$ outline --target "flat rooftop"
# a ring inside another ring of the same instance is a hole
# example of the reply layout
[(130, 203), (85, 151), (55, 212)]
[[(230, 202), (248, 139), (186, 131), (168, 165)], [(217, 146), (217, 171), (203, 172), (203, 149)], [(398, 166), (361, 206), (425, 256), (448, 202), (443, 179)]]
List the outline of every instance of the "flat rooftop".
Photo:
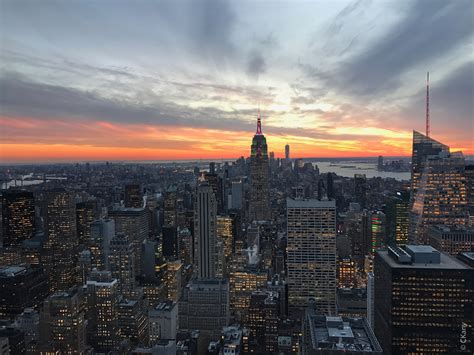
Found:
[(27, 271), (27, 268), (23, 266), (6, 266), (0, 268), (0, 277), (14, 277)]
[(287, 207), (290, 208), (335, 208), (336, 204), (335, 200), (329, 200), (307, 199), (299, 199), (287, 198)]
[(333, 317), (318, 315), (312, 315), (308, 317), (309, 327), (313, 349), (330, 350), (372, 352), (382, 354), (381, 347), (372, 331), (364, 318), (338, 317)]
[[(447, 255), (443, 253), (439, 253), (440, 258), (438, 263), (422, 263), (418, 262), (406, 263), (400, 263), (389, 255), (389, 252), (384, 250), (382, 251), (378, 250), (377, 253), (391, 268), (400, 269), (435, 269), (458, 270), (462, 270), (470, 268), (454, 258)], [(417, 247), (414, 250), (422, 253), (431, 252), (431, 250), (438, 251), (430, 246), (410, 246), (413, 247)], [(427, 249), (423, 247), (429, 247)]]

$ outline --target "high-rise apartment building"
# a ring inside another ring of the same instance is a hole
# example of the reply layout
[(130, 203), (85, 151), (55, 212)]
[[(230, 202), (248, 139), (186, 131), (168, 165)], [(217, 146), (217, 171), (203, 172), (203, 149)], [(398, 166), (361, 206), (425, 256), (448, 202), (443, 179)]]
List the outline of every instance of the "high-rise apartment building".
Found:
[(230, 216), (217, 216), (217, 234), (218, 238), (222, 240), (222, 245), (224, 254), (226, 261), (229, 261), (232, 255), (234, 242), (234, 219)]
[[(183, 295), (180, 300), (178, 306), (178, 322), (180, 330), (198, 330), (200, 333), (200, 338), (207, 347), (208, 341), (219, 337), (223, 327), (229, 325), (230, 316), (229, 315), (229, 286), (226, 279), (208, 279), (206, 280), (193, 280), (184, 288)], [(200, 349), (198, 353), (204, 353), (205, 349)]]
[(87, 246), (90, 241), (91, 231), (91, 223), (98, 217), (97, 210), (97, 201), (92, 200), (81, 202), (76, 204), (76, 224), (78, 241), (80, 245)]
[(267, 291), (254, 291), (251, 295), (249, 305), (248, 314), (248, 320), (244, 323), (249, 332), (249, 343), (252, 352), (263, 353), (269, 353), (276, 352), (278, 347), (278, 335), (279, 313), (279, 296), (277, 292)]
[(136, 258), (134, 246), (124, 233), (117, 233), (110, 243), (110, 251), (108, 259), (108, 267), (113, 277), (117, 279), (119, 292), (127, 297), (131, 295), (135, 287), (135, 281), (136, 271), (135, 267), (136, 263)]
[(448, 147), (414, 130), (413, 137), (412, 178), (412, 189), (409, 232), (409, 243), (427, 243), (426, 229), (429, 225), (438, 224), (450, 225), (461, 224), (467, 224), (468, 218), (466, 179), (464, 174), (465, 166), (464, 155), (460, 152), (450, 153)]
[(54, 293), (45, 300), (40, 315), (40, 336), (38, 348), (40, 354), (81, 354), (86, 352), (86, 323), (83, 305), (83, 297), (81, 289), (74, 288), (67, 291)]
[(117, 309), (119, 300), (118, 281), (107, 271), (93, 271), (87, 282), (87, 304), (88, 316), (87, 314), (88, 326), (89, 342), (97, 352), (107, 352), (115, 350), (117, 348), (119, 340), (118, 314)]
[(175, 261), (167, 262), (166, 267), (165, 277), (164, 279), (167, 291), (167, 299), (177, 302), (181, 296), (183, 285), (182, 277), (183, 271), (183, 264), (178, 260)]
[(177, 211), (177, 190), (176, 186), (172, 185), (167, 190), (165, 194), (164, 203), (164, 221), (163, 225), (169, 227), (176, 227)]
[(305, 200), (296, 200), (287, 198), (287, 273), (289, 308), (291, 312), (297, 309), (301, 310), (305, 308), (310, 297), (315, 299), (318, 312), (329, 315), (336, 314), (336, 205), (334, 200), (322, 201), (313, 199)]
[(177, 303), (167, 300), (160, 303), (154, 308), (149, 310), (148, 316), (149, 324), (149, 338), (151, 346), (155, 345), (160, 339), (175, 339), (178, 325), (178, 307)]
[(377, 251), (375, 262), (374, 316), (375, 320), (374, 330), (385, 354), (425, 354), (430, 353), (471, 354), (473, 350), (472, 314), (474, 305), (474, 269), (426, 245), (408, 245), (403, 248), (389, 247), (387, 251)]
[(248, 266), (231, 272), (229, 277), (230, 295), (230, 308), (232, 316), (239, 320), (245, 321), (247, 318), (251, 293), (258, 290), (264, 289), (266, 285), (268, 277), (267, 272), (263, 270), (259, 270), (259, 268), (254, 266)]
[(132, 346), (136, 346), (140, 344), (148, 344), (148, 321), (146, 305), (143, 299), (132, 299), (122, 298), (118, 304), (117, 311), (118, 324), (120, 331), (120, 335), (123, 341), (129, 341)]
[(148, 236), (149, 232), (149, 226), (148, 213), (145, 208), (121, 208), (117, 209), (109, 210), (109, 217), (115, 220), (115, 224), (116, 232), (125, 234), (133, 245), (135, 252), (135, 269), (137, 274), (141, 274), (142, 245)]
[(197, 187), (194, 217), (194, 259), (194, 264), (197, 268), (197, 274), (200, 279), (211, 279), (216, 277), (217, 255), (217, 206), (214, 194), (212, 189), (207, 183), (203, 183)]
[(257, 131), (252, 140), (250, 159), (250, 187), (249, 214), (249, 220), (268, 220), (271, 215), (271, 211), (269, 197), (269, 172), (268, 151), (266, 139), (262, 132), (261, 125), (260, 111), (257, 118)]
[(45, 270), (49, 277), (49, 281), (50, 291), (55, 292), (61, 290), (66, 291), (75, 284), (76, 277), (75, 270), (77, 259), (77, 251), (78, 243), (76, 225), (75, 205), (72, 194), (62, 189), (46, 191), (44, 213), (45, 236), (43, 262)]
[(91, 269), (103, 270), (108, 267), (108, 257), (110, 253), (110, 243), (115, 234), (115, 220), (106, 218), (108, 219), (100, 219), (91, 223), (90, 228), (90, 240), (85, 244), (90, 251), (91, 255)]
[(21, 246), (21, 243), (25, 240), (33, 237), (35, 230), (35, 200), (32, 192), (17, 190), (8, 190), (3, 192), (0, 197), (1, 218), (0, 229), (0, 246), (7, 247), (14, 247)]
[(409, 191), (399, 191), (387, 199), (386, 208), (387, 238), (388, 244), (392, 245), (401, 246), (407, 245), (408, 237), (409, 213)]

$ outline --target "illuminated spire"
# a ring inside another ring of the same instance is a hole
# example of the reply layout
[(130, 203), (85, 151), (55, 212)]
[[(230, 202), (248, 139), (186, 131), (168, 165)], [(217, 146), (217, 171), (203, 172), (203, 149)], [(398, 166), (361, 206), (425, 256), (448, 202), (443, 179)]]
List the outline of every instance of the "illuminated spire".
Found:
[(259, 110), (258, 108), (257, 122), (257, 126), (256, 135), (262, 135), (261, 122), (260, 108)]

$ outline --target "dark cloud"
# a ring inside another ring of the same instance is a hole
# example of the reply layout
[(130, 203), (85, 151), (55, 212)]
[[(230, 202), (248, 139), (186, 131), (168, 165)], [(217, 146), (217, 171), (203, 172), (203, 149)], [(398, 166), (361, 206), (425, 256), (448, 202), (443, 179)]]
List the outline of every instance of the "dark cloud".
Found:
[(409, 9), (404, 19), (398, 24), (385, 36), (380, 39), (373, 47), (369, 48), (342, 70), (345, 86), (356, 94), (367, 95), (386, 90), (393, 90), (399, 86), (400, 75), (414, 67), (444, 55), (461, 43), (465, 41), (466, 37), (472, 35), (474, 30), (472, 13), (474, 9), (472, 1), (459, 0), (450, 2), (443, 0), (419, 0)]
[(145, 105), (138, 103), (122, 100), (116, 100), (102, 97), (98, 93), (85, 91), (54, 85), (32, 82), (18, 75), (7, 74), (0, 78), (0, 113), (6, 116), (25, 117), (49, 119), (53, 118), (70, 119), (78, 118), (82, 119), (101, 120), (123, 123), (140, 123), (175, 126), (204, 127), (220, 129), (250, 129), (249, 122), (243, 120), (238, 117), (252, 114), (244, 111), (229, 113), (211, 108), (203, 108), (191, 109), (187, 107), (163, 101), (156, 97), (154, 104)]
[(266, 70), (267, 66), (264, 57), (259, 53), (254, 51), (250, 55), (248, 59), (247, 64), (246, 71), (249, 76), (254, 77), (258, 79), (259, 75), (263, 74)]
[[(432, 126), (434, 132), (439, 131), (442, 126), (444, 131), (446, 126), (459, 132), (459, 137), (463, 136), (467, 139), (474, 138), (474, 61), (468, 61), (440, 80), (436, 80), (436, 72), (431, 74), (432, 82), (430, 86), (430, 113)], [(425, 89), (420, 89), (413, 97), (410, 103), (406, 109), (402, 111), (402, 115), (411, 118), (418, 118), (419, 126), (424, 123), (425, 111), (425, 101), (426, 93)], [(406, 125), (413, 125), (413, 120), (410, 120)]]
[[(303, 64), (302, 68), (306, 74), (323, 81), (332, 87), (336, 87), (339, 92), (355, 95), (367, 96), (372, 95), (378, 96), (394, 90), (401, 86), (400, 77), (407, 71), (442, 57), (451, 52), (468, 39), (474, 34), (474, 20), (472, 15), (474, 10), (474, 3), (469, 0), (446, 1), (442, 0), (417, 0), (409, 7), (401, 21), (392, 27), (386, 34), (381, 36), (377, 41), (332, 71), (325, 71), (313, 65)], [(337, 31), (343, 24), (340, 19), (335, 20), (333, 31)], [(358, 2), (347, 10), (352, 12), (358, 8)], [(342, 19), (348, 15), (343, 14)]]
[[(142, 105), (127, 101), (121, 101), (104, 98), (94, 92), (89, 92), (53, 85), (32, 82), (18, 75), (8, 74), (0, 78), (0, 115), (10, 117), (38, 119), (53, 123), (50, 127), (51, 137), (60, 140), (60, 132), (68, 129), (56, 125), (58, 120), (67, 125), (69, 119), (74, 123), (83, 122), (86, 126), (88, 122), (103, 121), (122, 124), (145, 124), (163, 128), (177, 126), (233, 131), (244, 131), (253, 132), (255, 128), (255, 123), (241, 118), (245, 117), (250, 118), (255, 116), (255, 110), (237, 110), (233, 112), (227, 112), (212, 108), (191, 108), (157, 100), (154, 105)], [(271, 136), (305, 136), (317, 139), (358, 139), (369, 138), (372, 136), (348, 135), (328, 135), (326, 129), (312, 129), (297, 127), (298, 120), (295, 116), (294, 127), (278, 127), (267, 125), (264, 121), (264, 131)], [(345, 119), (340, 113), (329, 113), (319, 110), (313, 110), (307, 114), (324, 114), (325, 118), (335, 122)], [(265, 111), (265, 117), (275, 117), (279, 113), (272, 111)], [(84, 144), (88, 141), (81, 138), (77, 139)], [(26, 136), (24, 131), (20, 136)], [(149, 142), (150, 147), (155, 143)]]

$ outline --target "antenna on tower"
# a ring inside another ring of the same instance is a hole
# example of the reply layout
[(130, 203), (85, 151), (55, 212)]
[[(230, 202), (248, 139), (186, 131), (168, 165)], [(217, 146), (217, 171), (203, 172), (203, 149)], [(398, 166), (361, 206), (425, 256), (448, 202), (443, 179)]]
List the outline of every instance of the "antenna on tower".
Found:
[(430, 120), (429, 101), (429, 72), (427, 72), (427, 77), (426, 96), (426, 136), (429, 137), (430, 135)]

